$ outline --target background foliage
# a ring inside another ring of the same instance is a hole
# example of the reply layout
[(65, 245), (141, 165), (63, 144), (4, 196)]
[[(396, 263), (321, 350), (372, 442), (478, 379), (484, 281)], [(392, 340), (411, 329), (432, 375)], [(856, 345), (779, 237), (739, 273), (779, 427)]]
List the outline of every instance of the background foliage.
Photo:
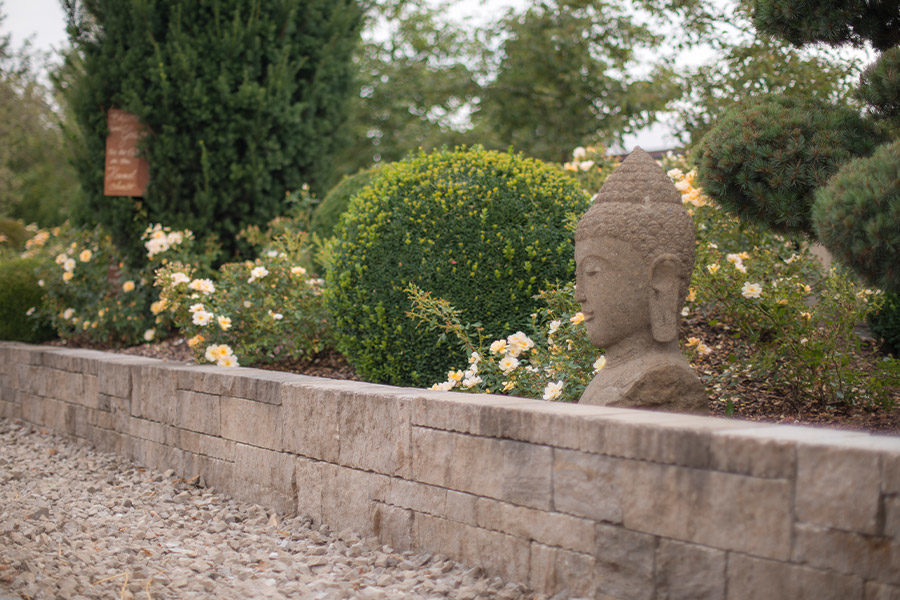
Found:
[[(77, 190), (77, 181), (74, 171), (68, 162), (58, 116), (53, 106), (55, 99), (47, 84), (41, 77), (41, 72), (50, 66), (46, 56), (33, 51), (27, 43), (19, 48), (14, 48), (8, 34), (0, 34), (0, 215), (48, 226), (59, 224), (64, 220), (67, 207)], [(0, 31), (4, 22), (3, 6), (0, 2)]]
[[(131, 258), (139, 257), (137, 239), (146, 222), (163, 222), (191, 229), (201, 236), (218, 235), (228, 256), (239, 250), (235, 235), (246, 224), (263, 224), (281, 212), (285, 191), (307, 183), (316, 191), (326, 190), (332, 179), (332, 161), (353, 78), (351, 56), (357, 44), (362, 12), (355, 0), (298, 0), (275, 2), (256, 0), (214, 0), (210, 2), (155, 0), (65, 0), (71, 40), (83, 57), (83, 70), (68, 93), (84, 143), (75, 159), (86, 200), (79, 210), (82, 222), (101, 222), (114, 234), (117, 245), (131, 250)], [(103, 197), (103, 172), (107, 109), (114, 107), (135, 113), (150, 130), (141, 147), (151, 166), (149, 187), (145, 199)]]

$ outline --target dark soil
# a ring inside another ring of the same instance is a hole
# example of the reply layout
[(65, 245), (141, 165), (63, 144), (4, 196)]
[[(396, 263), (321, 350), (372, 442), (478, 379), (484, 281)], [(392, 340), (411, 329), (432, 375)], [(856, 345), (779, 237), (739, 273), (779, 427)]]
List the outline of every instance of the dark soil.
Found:
[[(769, 381), (755, 378), (749, 372), (725, 386), (718, 383), (720, 373), (733, 365), (729, 360), (730, 355), (740, 355), (737, 340), (722, 325), (712, 326), (698, 319), (687, 320), (682, 333), (684, 339), (695, 336), (714, 349), (712, 353), (694, 361), (694, 365), (706, 385), (710, 398), (710, 414), (754, 421), (793, 424), (807, 424), (880, 433), (900, 434), (900, 409), (892, 409), (881, 405), (861, 406), (844, 403), (830, 404), (814, 400), (794, 400), (788, 390), (775, 388)], [(297, 360), (268, 365), (257, 365), (258, 368), (345, 380), (360, 380), (345, 358), (337, 352), (326, 352), (306, 360)], [(174, 337), (160, 342), (125, 348), (90, 346), (96, 349), (160, 359), (186, 362), (191, 361), (191, 353), (183, 338)], [(871, 345), (864, 349), (866, 355), (860, 358), (869, 361), (877, 359), (877, 350)], [(53, 341), (50, 345), (74, 347), (64, 341)], [(893, 403), (900, 405), (900, 392)]]

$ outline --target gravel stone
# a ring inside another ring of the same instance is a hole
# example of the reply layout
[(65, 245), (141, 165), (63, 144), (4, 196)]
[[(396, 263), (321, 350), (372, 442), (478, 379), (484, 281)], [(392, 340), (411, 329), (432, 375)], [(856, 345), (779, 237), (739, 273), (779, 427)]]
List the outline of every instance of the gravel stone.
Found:
[(113, 454), (99, 452), (81, 441), (65, 438), (15, 420), (0, 418), (0, 598), (59, 599), (211, 599), (393, 600), (501, 598), (505, 600), (541, 600), (545, 597), (436, 555), (401, 552), (345, 529), (336, 536), (326, 524), (314, 528), (308, 517), (273, 514), (261, 506), (244, 503), (175, 476), (171, 469), (160, 473), (136, 465)]

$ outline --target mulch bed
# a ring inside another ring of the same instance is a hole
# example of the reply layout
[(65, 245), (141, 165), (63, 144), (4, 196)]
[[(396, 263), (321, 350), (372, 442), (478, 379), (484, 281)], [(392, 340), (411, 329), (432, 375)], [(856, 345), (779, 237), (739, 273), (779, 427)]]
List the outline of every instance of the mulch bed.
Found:
[[(732, 382), (727, 389), (716, 389), (717, 375), (733, 365), (728, 358), (738, 342), (723, 325), (712, 326), (698, 318), (687, 320), (682, 333), (684, 338), (695, 336), (714, 349), (713, 353), (696, 361), (695, 365), (710, 394), (710, 412), (714, 415), (756, 421), (790, 424), (806, 424), (879, 433), (900, 434), (900, 409), (891, 410), (880, 406), (858, 406), (842, 403), (830, 406), (821, 402), (794, 402), (786, 390), (776, 388), (767, 381), (754, 378), (749, 373), (736, 383)], [(306, 360), (297, 360), (268, 365), (258, 365), (258, 368), (345, 380), (361, 380), (343, 356), (335, 352), (326, 352)], [(93, 345), (94, 349), (175, 361), (191, 361), (191, 353), (183, 338), (174, 337), (160, 342), (125, 348), (116, 348)], [(870, 345), (864, 350), (871, 358), (878, 354), (876, 349)], [(57, 340), (48, 345), (71, 347), (76, 345)], [(894, 403), (900, 406), (900, 393)]]

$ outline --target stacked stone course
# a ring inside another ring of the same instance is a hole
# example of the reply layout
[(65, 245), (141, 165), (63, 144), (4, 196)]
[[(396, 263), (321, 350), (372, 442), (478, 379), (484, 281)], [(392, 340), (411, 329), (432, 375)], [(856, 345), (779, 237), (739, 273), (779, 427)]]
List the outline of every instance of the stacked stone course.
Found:
[(581, 405), (563, 405), (523, 399), (399, 388), (250, 369), (222, 369), (91, 351), (49, 348), (2, 342), (0, 346), (0, 416), (20, 419), (81, 438), (154, 469), (173, 469), (185, 478), (199, 475), (206, 484), (237, 497), (379, 539), (395, 548), (437, 552), (546, 593), (605, 599), (900, 599), (900, 437)]

